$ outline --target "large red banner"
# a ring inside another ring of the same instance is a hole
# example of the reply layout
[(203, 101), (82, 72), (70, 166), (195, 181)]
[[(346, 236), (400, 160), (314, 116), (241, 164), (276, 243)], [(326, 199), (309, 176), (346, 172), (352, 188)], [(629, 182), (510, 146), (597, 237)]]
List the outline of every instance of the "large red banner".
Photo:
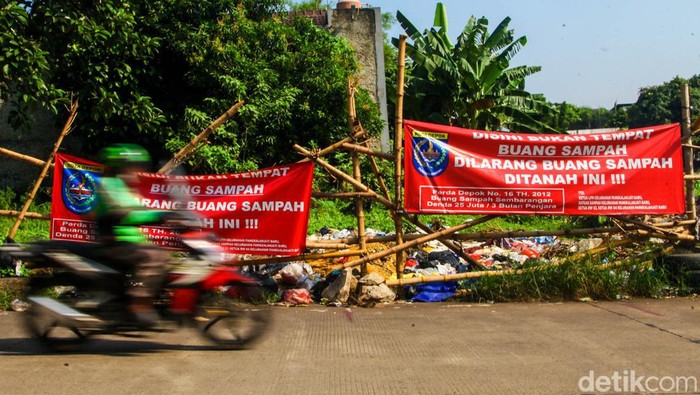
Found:
[[(140, 184), (138, 202), (146, 207), (156, 209), (193, 211), (199, 215), (202, 230), (216, 234), (222, 247), (233, 253), (267, 255), (296, 255), (302, 253), (305, 246), (314, 162), (303, 162), (240, 173), (217, 175), (195, 175), (185, 176), (139, 173)], [(90, 242), (96, 239), (95, 220), (91, 213), (98, 197), (94, 193), (103, 168), (99, 164), (67, 155), (57, 155), (55, 165), (51, 221), (51, 239), (57, 239)], [(150, 240), (165, 247), (178, 249), (180, 245), (177, 236), (167, 229), (158, 227), (143, 227), (143, 231)]]
[(683, 169), (679, 124), (673, 124), (598, 134), (570, 135), (530, 134), (480, 131), (407, 120), (404, 127), (405, 168), (405, 209), (413, 213), (482, 214), (623, 215), (646, 214), (679, 214), (685, 212)]

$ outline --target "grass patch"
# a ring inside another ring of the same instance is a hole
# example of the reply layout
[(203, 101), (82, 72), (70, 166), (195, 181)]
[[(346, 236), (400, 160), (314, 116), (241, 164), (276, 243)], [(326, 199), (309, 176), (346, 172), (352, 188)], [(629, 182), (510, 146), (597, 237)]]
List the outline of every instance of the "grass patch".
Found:
[(671, 273), (661, 260), (653, 262), (630, 259), (611, 265), (606, 264), (603, 259), (591, 257), (581, 260), (567, 260), (558, 265), (544, 263), (534, 260), (526, 262), (521, 273), (513, 272), (498, 276), (483, 277), (476, 280), (461, 282), (461, 291), (459, 299), (472, 302), (509, 302), (536, 301), (555, 302), (569, 300), (614, 300), (629, 297), (649, 297), (654, 298), (691, 293), (692, 289), (684, 285), (683, 276)]

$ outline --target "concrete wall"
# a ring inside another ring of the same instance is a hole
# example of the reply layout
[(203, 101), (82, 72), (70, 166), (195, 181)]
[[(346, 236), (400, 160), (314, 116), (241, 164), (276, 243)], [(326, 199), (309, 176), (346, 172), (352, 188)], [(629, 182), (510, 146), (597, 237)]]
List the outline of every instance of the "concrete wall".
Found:
[(331, 10), (330, 27), (332, 31), (348, 40), (355, 51), (360, 65), (359, 76), (359, 85), (370, 92), (373, 98), (380, 108), (381, 113), (385, 126), (382, 136), (382, 151), (389, 151), (389, 140), (386, 92), (381, 10), (377, 8), (361, 8), (359, 9)]
[[(12, 106), (0, 101), (0, 147), (17, 153), (45, 161), (51, 153), (65, 121), (58, 122), (48, 111), (42, 110), (36, 111), (35, 120), (30, 130), (13, 130), (7, 122), (8, 114)], [(26, 192), (33, 186), (36, 179), (41, 173), (42, 167), (0, 153), (0, 189), (12, 188), (20, 195)], [(61, 152), (78, 155), (80, 145), (74, 136), (69, 135), (64, 140)], [(51, 186), (46, 178), (42, 186)]]

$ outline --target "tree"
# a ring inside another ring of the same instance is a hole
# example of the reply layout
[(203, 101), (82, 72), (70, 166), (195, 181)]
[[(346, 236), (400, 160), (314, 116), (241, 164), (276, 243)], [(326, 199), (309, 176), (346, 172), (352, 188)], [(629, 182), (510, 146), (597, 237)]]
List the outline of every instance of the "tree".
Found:
[[(557, 132), (552, 128), (536, 119), (540, 113), (551, 111), (551, 107), (542, 95), (531, 94), (524, 90), (526, 77), (540, 71), (540, 67), (521, 66), (510, 68), (510, 61), (528, 41), (525, 36), (514, 39), (514, 31), (508, 28), (511, 18), (505, 18), (492, 33), (488, 33), (488, 20), (484, 18), (477, 19), (472, 16), (453, 47), (448, 36), (444, 8), (438, 3), (434, 27), (421, 33), (400, 11), (396, 17), (413, 43), (407, 45), (406, 52), (411, 61), (407, 66), (405, 109), (404, 117), (470, 128), (492, 130), (508, 129), (522, 131)], [(394, 44), (398, 45), (398, 40), (394, 38)]]

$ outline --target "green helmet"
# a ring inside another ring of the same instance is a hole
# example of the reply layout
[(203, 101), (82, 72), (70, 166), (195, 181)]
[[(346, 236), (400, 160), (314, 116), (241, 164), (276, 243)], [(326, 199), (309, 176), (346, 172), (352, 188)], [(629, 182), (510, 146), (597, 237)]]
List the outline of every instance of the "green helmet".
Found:
[(121, 169), (128, 166), (139, 167), (145, 167), (150, 165), (151, 159), (147, 151), (141, 146), (134, 144), (117, 144), (104, 148), (99, 155), (99, 159), (102, 164), (113, 169)]

